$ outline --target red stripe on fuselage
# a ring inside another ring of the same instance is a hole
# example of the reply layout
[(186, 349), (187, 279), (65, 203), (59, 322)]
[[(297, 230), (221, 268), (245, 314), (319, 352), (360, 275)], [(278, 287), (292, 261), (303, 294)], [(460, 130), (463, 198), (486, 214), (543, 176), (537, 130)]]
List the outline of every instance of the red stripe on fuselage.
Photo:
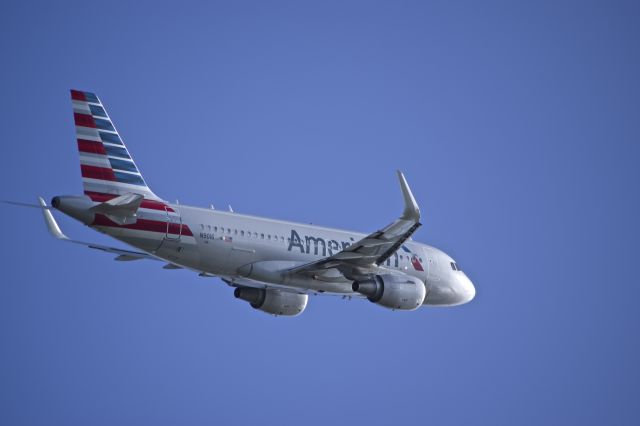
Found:
[(119, 225), (112, 221), (102, 214), (96, 214), (92, 226), (99, 226), (147, 231), (165, 234), (167, 233), (175, 235), (194, 236), (188, 226), (175, 223), (170, 223), (167, 230), (167, 222), (144, 219), (137, 219), (136, 224)]
[(82, 176), (83, 177), (102, 180), (112, 181), (116, 181), (116, 179), (113, 170), (109, 168), (105, 168), (87, 165), (81, 164), (81, 168)]
[(106, 152), (102, 143), (100, 142), (86, 140), (82, 139), (78, 139), (78, 148), (80, 152), (84, 152), (89, 153), (106, 155)]
[(92, 116), (87, 114), (75, 113), (74, 112), (74, 116), (75, 124), (78, 126), (88, 127), (92, 128), (96, 128), (96, 125), (94, 120)]
[(85, 101), (86, 103), (86, 98), (83, 92), (75, 90), (71, 90), (71, 98), (74, 100)]
[[(142, 208), (165, 211), (165, 207), (168, 212), (175, 212), (172, 208), (161, 202), (153, 200), (144, 199), (141, 204)], [(85, 191), (85, 195), (89, 196), (92, 201), (99, 202), (104, 202), (117, 197), (118, 195), (93, 192), (89, 191)]]

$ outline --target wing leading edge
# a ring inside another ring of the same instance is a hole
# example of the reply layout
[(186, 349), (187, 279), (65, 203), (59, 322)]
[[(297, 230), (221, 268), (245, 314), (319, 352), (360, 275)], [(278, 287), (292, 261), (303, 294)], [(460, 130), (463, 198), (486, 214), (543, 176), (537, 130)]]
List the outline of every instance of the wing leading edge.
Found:
[(402, 172), (397, 171), (404, 202), (404, 209), (402, 215), (392, 223), (358, 241), (339, 252), (326, 258), (288, 270), (291, 274), (320, 275), (330, 269), (337, 269), (348, 279), (355, 279), (374, 271), (384, 262), (421, 226), (420, 220), (421, 212)]

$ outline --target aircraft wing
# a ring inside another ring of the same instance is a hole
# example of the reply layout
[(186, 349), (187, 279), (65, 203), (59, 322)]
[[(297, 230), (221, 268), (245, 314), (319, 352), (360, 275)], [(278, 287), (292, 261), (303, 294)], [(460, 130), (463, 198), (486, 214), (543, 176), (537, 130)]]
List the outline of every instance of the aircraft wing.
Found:
[[(147, 253), (128, 250), (90, 243), (69, 239), (61, 230), (51, 212), (51, 208), (46, 203), (42, 197), (38, 197), (39, 202), (48, 230), (55, 238), (66, 241), (86, 246), (90, 248), (100, 250), (119, 255), (114, 259), (120, 261), (125, 261), (143, 259), (161, 260)], [(31, 206), (27, 204), (22, 205)]]
[(237, 276), (220, 276), (219, 278), (228, 285), (232, 287), (242, 287), (261, 288), (274, 290), (296, 294), (306, 294), (310, 296), (327, 296), (338, 297), (350, 300), (353, 298), (360, 299), (367, 297), (358, 293), (347, 293), (324, 292), (304, 288), (268, 283)]
[(348, 279), (355, 279), (360, 276), (373, 272), (384, 262), (421, 226), (420, 219), (420, 210), (403, 174), (397, 171), (404, 200), (404, 210), (401, 216), (390, 224), (358, 241), (339, 252), (326, 258), (294, 268), (290, 269), (289, 273), (296, 274), (321, 275), (331, 269), (336, 269)]

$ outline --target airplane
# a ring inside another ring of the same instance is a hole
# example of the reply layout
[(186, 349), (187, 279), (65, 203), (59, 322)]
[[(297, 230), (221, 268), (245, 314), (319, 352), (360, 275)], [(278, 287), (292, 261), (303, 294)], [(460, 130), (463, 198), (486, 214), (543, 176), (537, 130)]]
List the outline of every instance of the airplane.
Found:
[[(397, 172), (404, 205), (402, 215), (390, 224), (370, 234), (240, 214), (235, 212), (188, 206), (164, 201), (150, 189), (98, 97), (92, 92), (70, 90), (72, 100), (84, 196), (55, 195), (48, 206), (41, 196), (37, 205), (13, 202), (8, 203), (41, 208), (48, 231), (56, 238), (113, 254), (118, 261), (154, 260), (165, 262), (164, 269), (188, 269), (206, 277), (217, 277), (233, 288), (235, 298), (248, 302), (255, 309), (277, 316), (297, 316), (305, 310), (309, 295), (329, 295), (362, 298), (388, 309), (412, 311), (424, 306), (452, 306), (467, 303), (475, 297), (475, 286), (451, 257), (437, 248), (413, 241), (410, 236), (420, 227), (420, 210), (403, 173)], [(54, 209), (136, 249), (130, 250), (73, 240), (62, 232), (52, 213)]]

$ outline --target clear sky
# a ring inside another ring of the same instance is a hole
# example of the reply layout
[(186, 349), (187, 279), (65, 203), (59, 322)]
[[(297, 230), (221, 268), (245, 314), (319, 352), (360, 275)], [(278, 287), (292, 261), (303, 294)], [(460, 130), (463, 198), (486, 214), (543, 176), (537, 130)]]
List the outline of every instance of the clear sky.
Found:
[[(314, 296), (304, 314), (295, 318), (272, 318), (233, 298), (231, 289), (216, 279), (205, 279), (185, 271), (166, 271), (154, 262), (114, 262), (111, 255), (55, 241), (47, 233), (38, 210), (1, 207), (0, 216), (4, 225), (0, 293), (0, 423), (9, 425), (62, 424), (120, 425), (231, 424), (505, 424), (637, 424), (640, 375), (638, 247), (640, 119), (640, 7), (637, 1), (557, 1), (544, 2), (355, 1), (279, 2), (3, 2), (0, 8), (0, 111), (2, 130), (1, 198), (28, 201), (82, 191), (69, 96), (70, 87), (98, 93), (154, 192), (167, 199), (197, 205), (233, 206), (235, 211), (370, 232), (392, 221), (403, 208), (394, 170), (403, 169), (425, 214), (415, 239), (441, 248), (453, 256), (477, 286), (477, 298), (470, 304), (458, 308), (392, 312), (367, 302)], [(99, 243), (111, 241), (58, 214), (67, 235)]]

